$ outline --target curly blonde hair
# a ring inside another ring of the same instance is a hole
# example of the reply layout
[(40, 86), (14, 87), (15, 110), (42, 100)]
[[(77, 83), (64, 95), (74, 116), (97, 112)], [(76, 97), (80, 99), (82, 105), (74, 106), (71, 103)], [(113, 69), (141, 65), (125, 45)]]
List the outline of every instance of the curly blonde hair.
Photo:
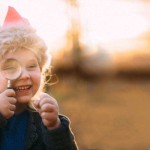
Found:
[(15, 25), (12, 25), (1, 28), (0, 29), (0, 60), (6, 53), (11, 52), (13, 52), (22, 48), (23, 49), (29, 50), (33, 52), (36, 56), (39, 64), (40, 66), (40, 68), (42, 71), (44, 67), (47, 63), (48, 62), (47, 47), (44, 41), (37, 35), (36, 30), (29, 25), (26, 25), (19, 24)]
[(0, 59), (1, 59), (9, 52), (13, 52), (18, 50), (23, 49), (29, 50), (33, 52), (37, 58), (42, 74), (41, 85), (38, 92), (44, 90), (45, 79), (47, 75), (46, 73), (48, 69), (49, 72), (48, 73), (50, 77), (50, 69), (51, 70), (50, 66), (49, 62), (50, 63), (49, 59), (50, 54), (48, 55), (47, 47), (43, 39), (42, 39), (37, 35), (36, 30), (30, 25), (19, 24), (11, 25), (13, 24), (9, 25), (8, 25), (5, 27), (0, 28)]

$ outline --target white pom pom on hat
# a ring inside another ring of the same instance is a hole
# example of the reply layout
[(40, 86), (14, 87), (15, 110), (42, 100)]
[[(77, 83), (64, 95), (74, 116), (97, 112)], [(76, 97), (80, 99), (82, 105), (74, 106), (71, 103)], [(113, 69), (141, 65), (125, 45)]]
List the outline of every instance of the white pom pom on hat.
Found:
[(0, 27), (5, 27), (5, 26), (13, 24), (14, 25), (18, 23), (24, 24), (28, 24), (29, 26), (29, 24), (28, 20), (24, 18), (19, 14), (15, 8), (7, 5), (2, 5), (0, 4), (1, 5), (0, 10)]

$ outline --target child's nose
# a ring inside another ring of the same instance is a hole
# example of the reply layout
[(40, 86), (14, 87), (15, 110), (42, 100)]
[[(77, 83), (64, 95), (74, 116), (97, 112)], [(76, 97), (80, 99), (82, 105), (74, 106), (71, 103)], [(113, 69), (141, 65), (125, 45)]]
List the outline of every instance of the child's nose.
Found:
[(24, 68), (22, 68), (20, 76), (20, 79), (25, 78), (29, 78), (30, 76), (28, 70), (27, 70)]

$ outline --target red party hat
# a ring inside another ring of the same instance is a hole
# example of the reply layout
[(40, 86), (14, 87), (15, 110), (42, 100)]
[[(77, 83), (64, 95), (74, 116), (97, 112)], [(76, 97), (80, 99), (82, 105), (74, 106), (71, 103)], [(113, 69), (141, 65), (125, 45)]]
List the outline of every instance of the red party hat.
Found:
[(5, 6), (7, 7), (3, 8), (2, 14), (0, 14), (0, 16), (4, 19), (2, 20), (1, 21), (1, 25), (2, 27), (13, 24), (13, 25), (18, 23), (25, 24), (29, 24), (28, 20), (22, 17), (16, 10), (16, 9), (10, 6)]

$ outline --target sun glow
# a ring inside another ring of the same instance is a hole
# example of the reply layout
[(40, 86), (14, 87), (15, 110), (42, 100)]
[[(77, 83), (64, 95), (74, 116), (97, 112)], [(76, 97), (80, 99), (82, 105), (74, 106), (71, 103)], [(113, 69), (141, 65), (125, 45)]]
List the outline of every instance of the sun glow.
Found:
[(28, 19), (31, 25), (37, 29), (38, 34), (44, 38), (45, 42), (49, 45), (51, 45), (62, 37), (65, 33), (67, 29), (68, 25), (68, 21), (66, 15), (65, 7), (66, 7), (64, 2), (62, 2), (59, 0), (20, 0), (14, 0), (12, 1), (8, 0), (4, 0), (4, 3), (8, 5), (12, 6), (24, 17)]
[(83, 39), (89, 41), (97, 43), (102, 42), (100, 43), (111, 42), (119, 39), (126, 39), (134, 37), (142, 33), (148, 29), (148, 27), (147, 23), (145, 19), (141, 14), (141, 12), (142, 8), (140, 4), (136, 2), (122, 1), (106, 0), (108, 1), (102, 0), (97, 0), (91, 1), (93, 0), (85, 1), (87, 0), (82, 0), (81, 3), (81, 20), (84, 27), (84, 35)]
[[(135, 37), (148, 30), (148, 24), (146, 18), (144, 18), (142, 13), (143, 9), (141, 3), (136, 1), (114, 0), (78, 0), (79, 6), (79, 19), (81, 26), (81, 36), (82, 42), (94, 44), (104, 44), (116, 42), (116, 41), (125, 39), (126, 40)], [(14, 1), (7, 0), (3, 2), (15, 7), (19, 12), (23, 16), (28, 19), (31, 23), (37, 30), (39, 34), (43, 37), (48, 45), (54, 45), (63, 38), (66, 33), (68, 29), (69, 22), (65, 0), (20, 0), (12, 0)]]

